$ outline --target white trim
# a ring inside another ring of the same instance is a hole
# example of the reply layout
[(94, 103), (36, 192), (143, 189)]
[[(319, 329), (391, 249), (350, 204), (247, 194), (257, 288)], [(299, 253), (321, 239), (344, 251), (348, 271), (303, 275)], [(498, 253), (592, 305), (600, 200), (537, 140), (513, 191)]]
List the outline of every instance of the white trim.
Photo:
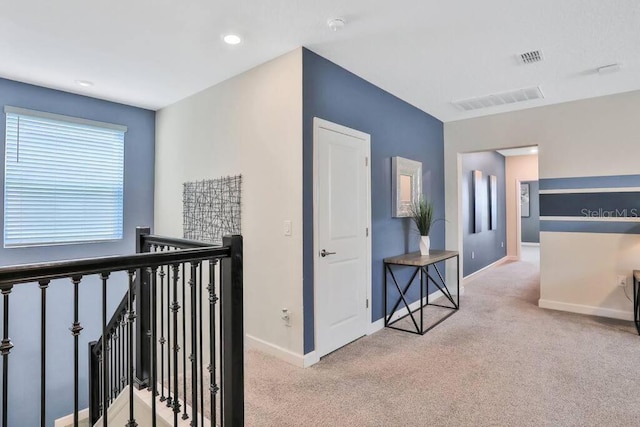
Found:
[(307, 355), (304, 356), (260, 339), (246, 333), (245, 338), (245, 343), (246, 347), (258, 350), (278, 358), (291, 364), (300, 367), (305, 367), (305, 359)]
[(540, 247), (540, 243), (538, 242), (521, 242), (522, 247), (523, 246), (536, 247)]
[(370, 322), (369, 329), (367, 335), (371, 335), (383, 329), (384, 329), (384, 317), (380, 319), (378, 319), (378, 320), (371, 323)]
[(617, 319), (630, 321), (634, 320), (633, 312), (629, 311), (606, 308), (576, 304), (550, 300), (540, 299), (538, 305), (541, 308), (576, 313), (595, 316)]
[(72, 123), (117, 131), (126, 133), (128, 129), (126, 126), (103, 122), (75, 117), (27, 109), (9, 106), (5, 106), (4, 109), (5, 114), (14, 114), (20, 116), (39, 118)]
[(598, 216), (594, 217), (590, 216), (541, 216), (539, 221), (564, 221), (597, 222), (640, 222), (640, 217), (608, 216)]
[(304, 355), (303, 363), (303, 367), (306, 368), (311, 366), (319, 362), (321, 360), (315, 350), (311, 352)]
[(613, 187), (611, 188), (590, 188), (568, 189), (554, 189), (540, 190), (538, 194), (560, 194), (583, 193), (620, 192), (640, 192), (640, 187)]
[[(65, 416), (59, 418), (54, 421), (54, 427), (70, 427), (74, 425), (74, 414), (72, 413)], [(78, 411), (78, 416), (79, 424), (82, 425), (83, 421), (89, 424), (88, 420), (89, 418), (89, 409), (88, 408)], [(111, 406), (108, 408), (111, 409)], [(117, 404), (117, 399), (116, 402)]]
[[(366, 298), (369, 302), (366, 313), (367, 319), (371, 319), (372, 315), (372, 279), (371, 275), (372, 257), (372, 230), (371, 207), (371, 138), (369, 134), (353, 129), (316, 117), (313, 117), (313, 124), (313, 227), (314, 251), (313, 253), (314, 265), (314, 349), (313, 353), (317, 352), (318, 344), (318, 332), (316, 319), (315, 315), (318, 311), (316, 305), (318, 300), (316, 292), (317, 288), (317, 274), (318, 270), (317, 265), (317, 255), (320, 251), (318, 237), (319, 232), (317, 219), (318, 217), (318, 190), (317, 186), (318, 166), (318, 148), (316, 143), (318, 136), (318, 130), (321, 128), (340, 133), (349, 136), (360, 139), (365, 143), (365, 154), (368, 160), (366, 164), (367, 169), (366, 178), (367, 184), (366, 195), (367, 227), (368, 231), (366, 246), (366, 263), (368, 267), (366, 275)], [(365, 336), (371, 328), (370, 322), (362, 332)]]
[(476, 276), (485, 271), (493, 267), (495, 267), (502, 264), (512, 260), (511, 257), (505, 256), (504, 257), (472, 273), (467, 276), (463, 277), (463, 284), (467, 284), (466, 283), (473, 280)]

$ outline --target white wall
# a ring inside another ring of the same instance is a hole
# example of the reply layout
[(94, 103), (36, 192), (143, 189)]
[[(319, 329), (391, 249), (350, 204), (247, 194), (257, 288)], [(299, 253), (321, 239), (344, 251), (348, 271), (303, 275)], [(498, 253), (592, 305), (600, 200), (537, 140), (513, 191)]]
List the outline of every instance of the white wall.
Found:
[[(447, 233), (447, 247), (457, 250), (461, 245), (459, 153), (492, 149), (535, 145), (539, 145), (539, 179), (554, 178), (638, 174), (640, 153), (640, 91), (627, 93), (454, 122), (445, 123), (445, 170)], [(625, 298), (622, 288), (615, 286), (616, 274), (631, 275), (631, 269), (640, 267), (640, 235), (577, 233), (559, 233), (541, 232), (541, 306), (577, 312), (583, 312), (630, 319), (632, 312), (632, 303)]]
[[(182, 237), (182, 186), (183, 182), (215, 178), (228, 175), (242, 174), (242, 232), (244, 240), (245, 330), (248, 337), (269, 347), (301, 358), (303, 353), (302, 296), (302, 49), (292, 52), (158, 111), (156, 129), (155, 233)], [(280, 317), (283, 306), (291, 312), (291, 327), (286, 327)], [(283, 223), (286, 219), (293, 222), (293, 236), (283, 236)]]
[(511, 258), (515, 258), (519, 257), (520, 237), (519, 231), (520, 225), (520, 221), (518, 208), (520, 203), (520, 190), (518, 182), (523, 181), (534, 181), (538, 180), (538, 157), (535, 153), (535, 155), (513, 156), (506, 157), (505, 162), (506, 188), (506, 204), (507, 226), (507, 255)]

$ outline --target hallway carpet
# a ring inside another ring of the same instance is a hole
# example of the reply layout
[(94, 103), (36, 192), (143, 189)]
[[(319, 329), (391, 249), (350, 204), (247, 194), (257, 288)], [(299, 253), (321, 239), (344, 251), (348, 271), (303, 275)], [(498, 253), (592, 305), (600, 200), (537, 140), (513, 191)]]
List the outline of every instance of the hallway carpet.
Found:
[(297, 368), (254, 350), (248, 352), (246, 360), (246, 426), (609, 426), (640, 426), (640, 339), (631, 323), (545, 310), (537, 307), (539, 278), (536, 266), (523, 262), (512, 262), (487, 271), (465, 286), (465, 293), (461, 298), (461, 310), (423, 336), (386, 329), (359, 340), (325, 357), (310, 369)]

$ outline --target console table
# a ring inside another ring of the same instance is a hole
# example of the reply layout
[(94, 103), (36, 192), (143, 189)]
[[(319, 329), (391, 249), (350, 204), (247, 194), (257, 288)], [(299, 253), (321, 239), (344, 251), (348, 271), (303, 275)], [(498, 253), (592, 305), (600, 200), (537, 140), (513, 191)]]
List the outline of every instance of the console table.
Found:
[(633, 283), (634, 287), (633, 291), (634, 311), (634, 320), (639, 336), (640, 334), (640, 299), (639, 295), (640, 291), (640, 270), (633, 270)]
[[(459, 253), (455, 251), (431, 250), (429, 254), (424, 256), (417, 252), (391, 257), (384, 259), (384, 284), (385, 288), (384, 309), (385, 316), (384, 321), (385, 327), (423, 335), (446, 319), (459, 309), (459, 292), (460, 288), (459, 277)], [(448, 289), (443, 276), (435, 263), (456, 258), (456, 283), (457, 289), (455, 301)], [(451, 309), (452, 311), (424, 330), (423, 311), (428, 305)], [(420, 306), (411, 311), (410, 304), (407, 300), (407, 293), (413, 284), (418, 273), (420, 273)], [(451, 306), (442, 305), (428, 302), (428, 283), (433, 283), (442, 293), (445, 298), (450, 302)], [(394, 270), (400, 267), (413, 267), (414, 271), (407, 283), (402, 288), (398, 283)], [(388, 275), (400, 295), (388, 315), (388, 299), (389, 289)], [(404, 329), (393, 325), (409, 315), (416, 330)], [(401, 302), (408, 313), (395, 320), (391, 321), (394, 314), (398, 311)], [(419, 324), (413, 315), (419, 311)]]

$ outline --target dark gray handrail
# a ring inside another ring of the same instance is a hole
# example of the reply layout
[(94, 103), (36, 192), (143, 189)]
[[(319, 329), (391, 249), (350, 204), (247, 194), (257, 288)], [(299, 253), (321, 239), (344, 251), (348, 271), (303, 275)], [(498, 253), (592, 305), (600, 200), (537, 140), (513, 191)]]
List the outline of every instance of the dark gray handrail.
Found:
[(126, 271), (149, 267), (208, 259), (222, 258), (230, 256), (230, 251), (228, 247), (216, 247), (210, 246), (201, 248), (185, 249), (178, 251), (143, 253), (121, 256), (114, 256), (90, 258), (67, 261), (60, 261), (45, 263), (25, 264), (0, 268), (0, 289), (23, 283), (37, 282), (41, 280), (49, 280), (94, 274), (105, 272)]

